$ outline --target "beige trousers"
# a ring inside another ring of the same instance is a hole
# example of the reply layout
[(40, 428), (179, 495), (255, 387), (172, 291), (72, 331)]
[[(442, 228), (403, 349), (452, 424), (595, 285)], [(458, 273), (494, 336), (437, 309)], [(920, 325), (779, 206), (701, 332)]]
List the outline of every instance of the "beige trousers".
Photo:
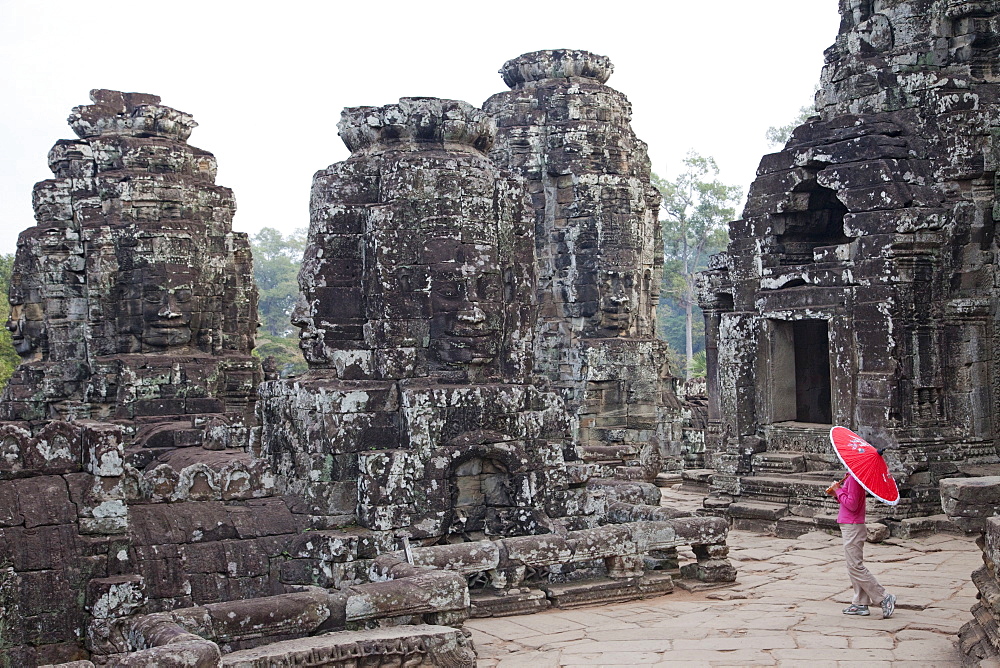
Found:
[(847, 569), (854, 590), (853, 605), (868, 605), (881, 603), (887, 593), (863, 563), (863, 550), (867, 535), (867, 529), (865, 524), (840, 524), (843, 539)]

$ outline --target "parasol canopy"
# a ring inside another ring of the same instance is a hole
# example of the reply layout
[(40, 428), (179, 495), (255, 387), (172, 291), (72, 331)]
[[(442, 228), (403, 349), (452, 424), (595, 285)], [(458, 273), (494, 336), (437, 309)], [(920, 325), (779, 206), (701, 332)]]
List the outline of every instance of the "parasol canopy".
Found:
[(839, 459), (866, 491), (879, 500), (889, 505), (895, 505), (899, 502), (900, 496), (896, 483), (889, 471), (885, 461), (875, 447), (847, 428), (835, 425), (830, 432), (831, 442)]

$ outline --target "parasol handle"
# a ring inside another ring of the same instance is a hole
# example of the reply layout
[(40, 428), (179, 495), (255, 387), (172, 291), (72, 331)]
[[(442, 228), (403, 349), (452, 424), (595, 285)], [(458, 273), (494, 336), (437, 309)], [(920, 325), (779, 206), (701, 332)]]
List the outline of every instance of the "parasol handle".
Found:
[(838, 485), (842, 485), (847, 480), (851, 473), (847, 473), (842, 480), (833, 484), (825, 490), (826, 494), (833, 495), (834, 490)]

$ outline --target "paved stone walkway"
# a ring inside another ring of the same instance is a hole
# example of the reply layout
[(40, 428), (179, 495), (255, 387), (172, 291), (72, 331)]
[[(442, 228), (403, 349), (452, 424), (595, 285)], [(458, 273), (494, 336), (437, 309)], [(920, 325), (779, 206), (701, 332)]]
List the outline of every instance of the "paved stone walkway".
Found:
[[(866, 545), (866, 563), (884, 586), (898, 597), (897, 612), (887, 621), (875, 606), (870, 617), (847, 617), (840, 612), (852, 598), (839, 537), (819, 532), (788, 540), (734, 530), (730, 535), (731, 556), (739, 571), (737, 585), (724, 589), (694, 594), (681, 590), (656, 599), (564, 611), (554, 610), (530, 616), (470, 620), (466, 626), (472, 630), (481, 668), (568, 666), (807, 666), (814, 668), (833, 666), (960, 666), (956, 641), (958, 628), (968, 620), (976, 592), (969, 575), (983, 562), (972, 538), (944, 534)], [(672, 491), (667, 495), (683, 506), (695, 498)]]

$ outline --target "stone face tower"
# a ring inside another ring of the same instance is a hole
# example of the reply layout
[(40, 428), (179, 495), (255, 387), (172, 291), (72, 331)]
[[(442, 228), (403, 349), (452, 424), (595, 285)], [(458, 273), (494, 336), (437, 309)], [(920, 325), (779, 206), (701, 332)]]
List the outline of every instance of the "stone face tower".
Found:
[(563, 394), (575, 423), (584, 458), (608, 463), (607, 473), (622, 477), (651, 479), (658, 471), (661, 451), (670, 453), (679, 436), (674, 425), (677, 404), (666, 365), (665, 346), (655, 337), (655, 312), (661, 279), (662, 249), (658, 219), (660, 196), (650, 183), (650, 168), (645, 146), (630, 129), (631, 107), (624, 95), (605, 85), (613, 68), (608, 58), (584, 51), (558, 50), (528, 53), (505, 63), (500, 73), (511, 90), (491, 97), (483, 108), (497, 120), (498, 138), (490, 156), (499, 164), (521, 173), (527, 179), (534, 209), (540, 311), (535, 331), (535, 372)]
[[(389, 106), (347, 109), (339, 128), (352, 157), (315, 175), (308, 249), (300, 276), (302, 297), (294, 316), (311, 369), (302, 378), (261, 383), (261, 367), (251, 355), (256, 305), (247, 238), (231, 231), (232, 193), (214, 184), (215, 159), (185, 142), (194, 120), (147, 95), (98, 90), (70, 118), (80, 140), (59, 142), (49, 157), (56, 177), (35, 187), (37, 225), (21, 235), (12, 290), (11, 330), (23, 361), (0, 407), (0, 665), (51, 665), (90, 657), (96, 664), (199, 665), (357, 661), (472, 666), (471, 642), (457, 629), (469, 614), (504, 614), (647, 597), (673, 589), (672, 570), (708, 582), (732, 582), (724, 520), (661, 508), (655, 486), (618, 481), (591, 483), (595, 467), (565, 461), (575, 450), (564, 402), (531, 375), (536, 311), (534, 214), (523, 179), (487, 158), (496, 130), (491, 117), (463, 102), (411, 97)], [(695, 561), (681, 565), (678, 546), (690, 545)]]
[(158, 96), (95, 89), (92, 104), (75, 108), (68, 121), (80, 139), (59, 141), (48, 154), (54, 178), (36, 184), (33, 196), (37, 224), (20, 236), (11, 289), (12, 316), (8, 325), (23, 362), (8, 387), (0, 414), (4, 419), (31, 420), (78, 418), (159, 421), (163, 416), (226, 413), (239, 423), (251, 418), (255, 384), (261, 380), (260, 365), (250, 357), (257, 322), (256, 297), (247, 235), (231, 231), (235, 203), (230, 189), (215, 185), (216, 161), (211, 154), (185, 143), (196, 123), (188, 114), (160, 105)]
[[(256, 294), (247, 235), (232, 232), (233, 192), (215, 184), (216, 162), (212, 154), (186, 144), (195, 121), (187, 114), (165, 106), (153, 95), (94, 89), (91, 104), (74, 108), (69, 121), (79, 139), (58, 141), (48, 155), (53, 177), (34, 186), (35, 225), (20, 235), (10, 289), (11, 318), (7, 325), (23, 360), (0, 400), (0, 552), (9, 558), (0, 576), (0, 627), (0, 655), (19, 665), (58, 663), (82, 657), (81, 651), (112, 652), (112, 620), (142, 610), (162, 610), (231, 596), (215, 565), (199, 566), (198, 550), (236, 548), (267, 562), (268, 546), (238, 541), (232, 528), (204, 530), (230, 521), (228, 511), (253, 513), (255, 523), (279, 516), (288, 519), (288, 534), (296, 530), (279, 500), (262, 507), (270, 490), (267, 468), (247, 452), (261, 370), (251, 353), (256, 325)], [(281, 587), (273, 575), (238, 573), (233, 588), (264, 595)]]
[(529, 385), (534, 298), (531, 211), (521, 179), (491, 163), (486, 154), (496, 129), (488, 115), (463, 102), (425, 98), (404, 98), (396, 105), (347, 109), (338, 128), (353, 156), (317, 173), (313, 184), (308, 248), (300, 275), (301, 301), (293, 317), (311, 370), (301, 379), (264, 384), (262, 391), (263, 442), (287, 491), (306, 499), (309, 513), (383, 532), (406, 531), (410, 537), (425, 539), (476, 535), (521, 535), (548, 531), (548, 517), (565, 517), (570, 497), (581, 496), (584, 490), (569, 490), (562, 453), (567, 445), (566, 422), (558, 397)]
[(705, 274), (701, 302), (707, 317), (711, 410), (716, 446), (714, 488), (722, 501), (735, 497), (773, 503), (772, 521), (787, 512), (823, 516), (834, 509), (821, 493), (836, 463), (826, 438), (831, 424), (844, 424), (890, 450), (886, 457), (903, 478), (904, 500), (892, 512), (897, 518), (938, 512), (937, 480), (979, 464), (996, 462), (998, 380), (995, 240), (997, 88), (997, 3), (920, 0), (890, 3), (842, 0), (842, 30), (827, 53), (815, 117), (795, 131), (783, 151), (763, 158), (742, 219), (730, 225), (730, 247)]

